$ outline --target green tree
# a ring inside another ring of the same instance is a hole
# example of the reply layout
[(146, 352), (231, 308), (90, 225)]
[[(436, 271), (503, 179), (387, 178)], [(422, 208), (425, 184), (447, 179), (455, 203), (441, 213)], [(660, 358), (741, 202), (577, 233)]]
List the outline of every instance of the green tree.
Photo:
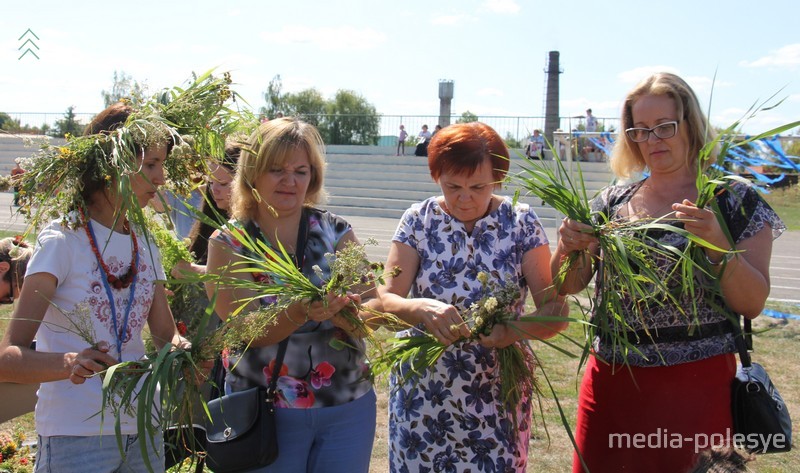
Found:
[(273, 119), (279, 110), (286, 116), (296, 116), (316, 126), (326, 144), (352, 144), (375, 145), (379, 138), (380, 117), (374, 106), (358, 93), (348, 90), (338, 90), (333, 99), (326, 100), (317, 89), (311, 88), (295, 93), (283, 93), (280, 76), (276, 75), (270, 82), (267, 90), (264, 94), (265, 105), (259, 108), (260, 115)]
[(117, 71), (115, 70), (113, 74), (113, 83), (110, 91), (102, 90), (101, 95), (104, 101), (104, 108), (105, 108), (123, 99), (128, 99), (135, 103), (139, 102), (143, 99), (146, 92), (146, 86), (141, 84), (134, 80), (131, 75), (127, 74), (123, 71)]
[(66, 111), (63, 119), (57, 120), (53, 132), (54, 136), (63, 137), (68, 133), (74, 135), (79, 135), (82, 133), (83, 127), (76, 118), (74, 111), (75, 107), (73, 106), (69, 106)]
[(10, 130), (14, 125), (14, 121), (8, 114), (4, 112), (0, 112), (0, 129), (5, 130)]
[(313, 88), (310, 88), (294, 94), (286, 94), (283, 98), (283, 113), (287, 116), (296, 116), (301, 118), (305, 121), (319, 127), (322, 122), (327, 111), (328, 103), (319, 91)]
[(274, 118), (279, 111), (285, 113), (286, 104), (284, 95), (282, 95), (282, 83), (280, 75), (276, 75), (269, 82), (267, 90), (264, 94), (265, 106), (260, 107), (259, 112), (263, 117), (270, 118)]
[(320, 127), (326, 142), (330, 144), (345, 144), (372, 145), (376, 144), (379, 138), (379, 127), (380, 117), (377, 113), (375, 107), (359, 94), (353, 91), (345, 90), (338, 90), (332, 102), (328, 102), (328, 114)]
[(479, 119), (477, 115), (468, 110), (464, 112), (463, 112), (460, 118), (456, 120), (456, 123), (464, 123), (477, 122)]
[(511, 132), (507, 132), (504, 141), (507, 147), (511, 149), (520, 149), (524, 147), (521, 140), (517, 139), (513, 136)]

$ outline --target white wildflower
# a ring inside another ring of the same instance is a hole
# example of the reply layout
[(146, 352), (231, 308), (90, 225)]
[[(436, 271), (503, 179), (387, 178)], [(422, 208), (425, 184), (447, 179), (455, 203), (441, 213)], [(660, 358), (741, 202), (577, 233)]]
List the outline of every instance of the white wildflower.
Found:
[(486, 311), (491, 313), (492, 312), (496, 309), (498, 305), (498, 300), (494, 297), (489, 297), (484, 304), (484, 307)]

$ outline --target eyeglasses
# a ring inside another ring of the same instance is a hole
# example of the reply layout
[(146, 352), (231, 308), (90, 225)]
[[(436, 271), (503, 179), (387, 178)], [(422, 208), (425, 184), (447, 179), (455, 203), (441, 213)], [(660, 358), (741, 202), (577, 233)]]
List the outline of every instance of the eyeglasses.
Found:
[(625, 130), (625, 132), (629, 139), (635, 142), (643, 142), (648, 140), (651, 132), (659, 139), (668, 139), (676, 135), (678, 125), (678, 121), (670, 121), (658, 125), (652, 128), (629, 128)]

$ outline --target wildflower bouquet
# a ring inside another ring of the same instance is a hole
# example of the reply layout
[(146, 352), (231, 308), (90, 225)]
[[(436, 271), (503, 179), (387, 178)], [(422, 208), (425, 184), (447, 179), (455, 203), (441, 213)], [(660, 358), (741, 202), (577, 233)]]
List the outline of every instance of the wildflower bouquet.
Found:
[[(394, 268), (387, 271), (382, 263), (369, 261), (366, 255), (365, 246), (378, 244), (373, 238), (362, 244), (348, 243), (334, 255), (329, 253), (325, 255), (329, 263), (330, 275), (326, 279), (318, 265), (313, 268), (322, 285), (318, 287), (298, 268), (282, 244), (278, 241), (277, 250), (260, 238), (254, 238), (245, 231), (234, 227), (227, 230), (248, 250), (247, 254), (264, 256), (244, 256), (229, 269), (231, 273), (247, 273), (259, 275), (256, 279), (206, 275), (203, 280), (214, 281), (220, 288), (248, 290), (251, 296), (237, 301), (238, 307), (230, 316), (227, 323), (230, 327), (222, 327), (223, 340), (217, 340), (217, 335), (202, 343), (219, 348), (234, 346), (243, 342), (249, 343), (266, 332), (275, 322), (276, 317), (290, 305), (299, 301), (325, 301), (325, 295), (329, 293), (345, 296), (349, 293), (363, 295), (373, 290), (376, 285), (384, 284), (385, 278), (395, 276), (400, 269)], [(381, 345), (374, 337), (374, 325), (383, 323), (404, 324), (401, 320), (393, 315), (377, 311), (351, 300), (349, 308), (340, 312), (351, 328), (352, 333), (363, 337), (374, 346)], [(251, 302), (264, 299), (272, 300), (272, 304), (260, 307), (240, 318), (242, 312)], [(366, 319), (361, 317), (358, 313), (366, 314)]]
[[(676, 263), (685, 257), (681, 251), (673, 247), (661, 245), (652, 235), (651, 230), (676, 232), (691, 240), (700, 240), (692, 234), (670, 224), (664, 217), (643, 219), (632, 221), (613, 218), (603, 210), (592, 211), (579, 166), (577, 185), (573, 182), (561, 161), (542, 162), (524, 158), (521, 172), (509, 176), (509, 180), (528, 193), (537, 197), (565, 216), (590, 226), (593, 235), (597, 240), (604, 263), (597, 275), (598, 283), (607, 289), (600, 297), (590, 299), (598, 316), (594, 320), (595, 324), (585, 324), (589, 332), (586, 340), (592, 341), (598, 331), (609, 336), (614, 349), (625, 355), (638, 352), (634, 340), (627, 339), (633, 331), (623, 314), (630, 309), (644, 328), (647, 336), (651, 336), (644, 323), (648, 307), (670, 304), (680, 308), (676, 298), (676, 293), (670, 289), (670, 283), (675, 282), (675, 274), (667, 274), (662, 268), (665, 261)], [(584, 254), (572, 253), (565, 258), (555, 279), (557, 285), (563, 284), (565, 276), (573, 267), (590, 259), (587, 249)], [(583, 361), (588, 356), (590, 345), (583, 346)], [(689, 259), (687, 264), (695, 264)]]
[[(470, 331), (469, 341), (479, 341), (481, 335), (490, 335), (495, 325), (508, 323), (520, 319), (517, 309), (522, 302), (519, 285), (513, 281), (505, 281), (502, 285), (490, 280), (488, 273), (480, 272), (476, 277), (481, 284), (483, 296), (462, 314), (463, 319)], [(435, 364), (446, 348), (438, 339), (426, 332), (418, 331), (411, 337), (390, 339), (390, 347), (372, 361), (373, 371), (379, 374), (391, 371), (397, 366), (401, 367), (395, 374), (407, 381)], [(514, 343), (508, 346), (494, 350), (500, 371), (501, 397), (508, 411), (514, 415), (524, 395), (537, 391), (535, 375), (536, 364), (534, 356), (527, 344), (521, 343)], [(513, 330), (519, 330), (511, 324)]]

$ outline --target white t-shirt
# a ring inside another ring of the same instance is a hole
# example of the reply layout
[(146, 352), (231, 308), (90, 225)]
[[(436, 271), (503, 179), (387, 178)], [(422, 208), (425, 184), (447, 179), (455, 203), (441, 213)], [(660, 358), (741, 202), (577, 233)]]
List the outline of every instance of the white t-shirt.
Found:
[[(94, 332), (96, 341), (107, 341), (111, 347), (109, 354), (118, 359), (117, 343), (107, 293), (101, 278), (102, 274), (84, 228), (71, 230), (55, 220), (39, 233), (36, 247), (28, 266), (26, 277), (38, 273), (49, 273), (57, 278), (57, 287), (37, 334), (37, 352), (79, 352), (90, 345), (86, 340), (60, 327), (75, 328), (71, 321), (88, 320)], [(37, 434), (44, 436), (65, 435), (84, 436), (114, 433), (114, 416), (107, 411), (102, 425), (99, 413), (102, 404), (101, 377), (92, 377), (80, 386), (67, 380), (41, 383), (35, 413)], [(122, 361), (131, 361), (143, 357), (144, 349), (141, 332), (146, 323), (154, 294), (155, 279), (166, 279), (156, 245), (151, 247), (140, 232), (136, 232), (139, 245), (139, 262), (133, 301), (128, 318), (122, 349)], [(92, 228), (104, 260), (111, 273), (118, 276), (127, 272), (131, 263), (132, 243), (130, 236), (115, 232), (92, 220)], [(133, 284), (127, 288), (111, 289), (116, 305), (117, 327), (122, 330), (126, 309)], [(137, 432), (135, 419), (125, 416), (122, 423), (122, 434), (133, 434)]]

